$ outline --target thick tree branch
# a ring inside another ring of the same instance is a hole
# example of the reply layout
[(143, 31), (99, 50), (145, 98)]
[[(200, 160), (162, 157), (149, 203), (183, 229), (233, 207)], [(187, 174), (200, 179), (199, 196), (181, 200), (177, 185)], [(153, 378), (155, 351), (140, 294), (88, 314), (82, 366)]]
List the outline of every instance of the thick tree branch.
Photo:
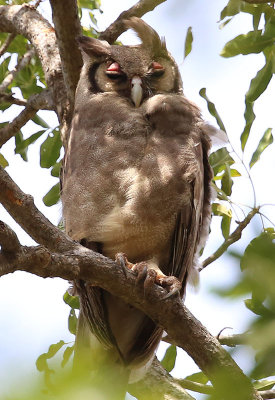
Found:
[(2, 253), (1, 263), (5, 265), (4, 272), (9, 266), (10, 270), (24, 270), (43, 277), (59, 277), (70, 280), (82, 279), (102, 288), (140, 309), (149, 316), (166, 331), (171, 338), (190, 355), (200, 368), (209, 378), (221, 398), (232, 400), (232, 387), (238, 387), (241, 400), (261, 399), (254, 389), (249, 380), (215, 338), (211, 336), (203, 325), (184, 307), (182, 300), (178, 297), (163, 299), (165, 292), (161, 287), (154, 285), (144, 294), (144, 285), (136, 285), (136, 277), (130, 270), (126, 275), (115, 262), (74, 242), (48, 221), (36, 208), (30, 196), (24, 194), (1, 167), (0, 172), (0, 183), (1, 187), (0, 200), (3, 205), (12, 216), (37, 242), (45, 247), (38, 246), (29, 248), (23, 247), (19, 251), (15, 251), (11, 260)]
[(128, 19), (134, 16), (141, 18), (145, 14), (150, 11), (151, 11), (160, 4), (167, 0), (140, 0), (139, 2), (129, 9), (121, 13), (117, 19), (103, 32), (100, 34), (99, 39), (108, 41), (110, 44), (114, 42), (126, 29), (124, 25), (123, 21)]
[(79, 21), (77, 4), (76, 0), (50, 0), (53, 16), (53, 20), (55, 28), (59, 50), (61, 58), (61, 62), (64, 80), (71, 105), (73, 108), (75, 91), (79, 78), (80, 70), (83, 64), (80, 50), (75, 39), (81, 34), (81, 26)]
[(174, 400), (195, 400), (192, 396), (185, 391), (181, 384), (176, 381), (162, 366), (159, 361), (155, 358), (149, 370), (143, 379), (134, 384), (129, 385), (129, 392), (140, 400), (167, 400), (165, 399)]
[(46, 90), (39, 94), (31, 96), (26, 106), (23, 110), (12, 122), (8, 123), (0, 129), (0, 148), (26, 124), (30, 120), (33, 118), (39, 109), (52, 109), (54, 104), (51, 104), (52, 99), (48, 91)]
[(19, 71), (25, 67), (30, 61), (33, 56), (34, 56), (35, 52), (33, 48), (29, 49), (18, 62), (14, 69), (10, 71), (3, 81), (0, 85), (0, 92), (1, 92), (5, 91), (12, 82), (15, 77)]
[(14, 33), (10, 33), (12, 34), (9, 34), (6, 40), (0, 48), (0, 57), (6, 52), (9, 46), (16, 36)]
[(35, 206), (32, 197), (23, 193), (2, 167), (0, 167), (0, 202), (10, 214), (36, 242), (45, 246), (52, 251), (60, 251), (73, 250), (74, 246), (74, 242), (63, 234), (58, 228), (51, 224), (39, 210)]
[(250, 222), (253, 217), (259, 212), (259, 208), (257, 207), (250, 211), (243, 221), (239, 222), (238, 226), (234, 232), (230, 235), (228, 237), (223, 243), (211, 256), (204, 260), (200, 269), (198, 270), (200, 271), (206, 267), (217, 259), (223, 254), (224, 254), (229, 246), (236, 242), (241, 238), (242, 232)]
[(218, 342), (219, 340), (220, 344), (225, 345), (229, 347), (235, 347), (238, 345), (243, 345), (248, 344), (249, 340), (249, 335), (250, 335), (247, 331), (246, 333), (230, 335), (223, 335), (218, 337)]
[(62, 74), (60, 57), (56, 40), (55, 32), (51, 25), (42, 17), (38, 11), (26, 4), (22, 5), (0, 6), (0, 31), (13, 33), (22, 35), (29, 39), (35, 48), (43, 68), (45, 79), (49, 90), (51, 91), (53, 100), (59, 119), (62, 124), (62, 131), (64, 137), (68, 128), (67, 114), (68, 104), (67, 96)]

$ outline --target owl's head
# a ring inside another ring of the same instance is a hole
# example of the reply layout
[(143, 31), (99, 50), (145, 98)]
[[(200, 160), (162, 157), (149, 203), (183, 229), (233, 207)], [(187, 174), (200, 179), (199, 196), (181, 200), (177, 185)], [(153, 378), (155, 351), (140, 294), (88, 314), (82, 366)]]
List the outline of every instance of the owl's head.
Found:
[(165, 41), (161, 39), (155, 31), (141, 19), (134, 17), (124, 22), (128, 29), (133, 29), (138, 35), (142, 43), (139, 45), (129, 46), (111, 45), (107, 42), (85, 36), (81, 36), (78, 40), (80, 47), (82, 51), (84, 64), (81, 75), (81, 79), (88, 80), (88, 85), (91, 93), (108, 92), (115, 92), (124, 97), (129, 98), (136, 107), (149, 97), (162, 93), (180, 93), (182, 89), (181, 86), (181, 80), (177, 65), (166, 49)]

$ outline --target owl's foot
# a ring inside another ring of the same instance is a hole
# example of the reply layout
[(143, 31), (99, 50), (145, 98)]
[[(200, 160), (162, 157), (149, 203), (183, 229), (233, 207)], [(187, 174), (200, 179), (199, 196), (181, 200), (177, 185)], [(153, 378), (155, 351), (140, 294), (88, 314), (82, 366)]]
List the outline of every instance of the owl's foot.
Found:
[(144, 282), (144, 288), (145, 292), (149, 291), (151, 287), (155, 284), (159, 285), (168, 291), (168, 292), (163, 299), (166, 299), (181, 292), (182, 286), (181, 282), (177, 278), (173, 276), (167, 276), (162, 273), (161, 272), (149, 267), (146, 262), (141, 262), (134, 264), (129, 262), (125, 254), (123, 253), (117, 253), (115, 259), (118, 264), (122, 267), (126, 276), (126, 271), (130, 271), (134, 272), (137, 277), (136, 281), (138, 283), (142, 281)]

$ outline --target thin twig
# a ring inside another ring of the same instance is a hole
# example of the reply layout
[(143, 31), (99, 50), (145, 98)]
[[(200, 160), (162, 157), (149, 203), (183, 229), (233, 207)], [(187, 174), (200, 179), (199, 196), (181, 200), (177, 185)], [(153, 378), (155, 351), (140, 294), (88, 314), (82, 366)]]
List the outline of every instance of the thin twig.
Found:
[(18, 99), (16, 98), (11, 94), (0, 93), (0, 102), (5, 102), (18, 105), (21, 106), (26, 106), (27, 104), (27, 100), (23, 99)]
[(8, 74), (0, 85), (0, 92), (2, 92), (6, 90), (20, 70), (24, 68), (30, 61), (33, 56), (34, 56), (35, 52), (34, 48), (29, 49), (18, 62), (14, 69), (8, 73)]
[(26, 106), (23, 110), (18, 116), (14, 118), (14, 120), (6, 125), (0, 129), (0, 148), (24, 126), (27, 122), (33, 118), (39, 109), (52, 109), (54, 105), (50, 104), (51, 100), (51, 96), (47, 90), (39, 94), (31, 96)]
[(127, 29), (125, 26), (123, 21), (128, 19), (134, 16), (141, 18), (145, 14), (150, 11), (151, 11), (160, 4), (167, 0), (141, 0), (129, 9), (121, 13), (117, 19), (103, 32), (100, 35), (98, 39), (105, 40), (111, 44)]
[(257, 207), (252, 209), (252, 211), (248, 213), (248, 214), (244, 220), (238, 223), (238, 226), (235, 231), (230, 234), (226, 240), (223, 243), (213, 254), (203, 261), (202, 265), (199, 269), (199, 272), (217, 259), (224, 253), (225, 253), (229, 246), (236, 242), (237, 241), (241, 238), (242, 232), (250, 222), (253, 217), (259, 212), (259, 207)]
[(0, 57), (6, 52), (9, 46), (16, 36), (15, 33), (10, 33), (7, 38), (6, 40), (0, 48)]

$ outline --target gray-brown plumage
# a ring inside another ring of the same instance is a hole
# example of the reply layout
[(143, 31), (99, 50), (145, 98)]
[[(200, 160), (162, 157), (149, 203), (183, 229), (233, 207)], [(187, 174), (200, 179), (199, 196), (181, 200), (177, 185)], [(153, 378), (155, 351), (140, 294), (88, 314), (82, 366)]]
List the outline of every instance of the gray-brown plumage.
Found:
[[(66, 232), (75, 240), (115, 260), (116, 253), (125, 253), (130, 263), (146, 262), (147, 268), (156, 270), (156, 281), (169, 289), (170, 282), (165, 276), (173, 276), (178, 279), (171, 279), (173, 289), (181, 281), (183, 295), (188, 277), (192, 275), (198, 252), (204, 243), (207, 234), (210, 216), (210, 183), (212, 175), (207, 158), (210, 143), (207, 124), (202, 121), (199, 109), (182, 95), (181, 80), (177, 66), (156, 32), (140, 19), (134, 17), (125, 24), (136, 31), (142, 41), (141, 45), (131, 46), (112, 45), (92, 38), (82, 37), (78, 40), (83, 53), (84, 64), (77, 89), (74, 116), (64, 166), (62, 201)], [(101, 289), (92, 286), (92, 282), (76, 282), (81, 306), (77, 343), (84, 353), (92, 358), (95, 352), (92, 347), (100, 349), (98, 357), (110, 357), (128, 370), (149, 364), (163, 331), (141, 312)]]

